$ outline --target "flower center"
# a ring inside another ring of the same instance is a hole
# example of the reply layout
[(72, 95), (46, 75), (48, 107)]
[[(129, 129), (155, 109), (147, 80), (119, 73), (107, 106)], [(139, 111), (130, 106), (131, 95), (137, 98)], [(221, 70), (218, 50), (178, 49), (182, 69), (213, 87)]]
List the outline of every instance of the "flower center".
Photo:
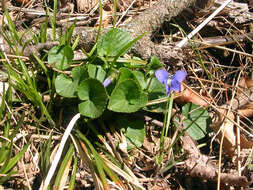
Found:
[(171, 86), (171, 82), (172, 80), (170, 75), (167, 81), (167, 86)]

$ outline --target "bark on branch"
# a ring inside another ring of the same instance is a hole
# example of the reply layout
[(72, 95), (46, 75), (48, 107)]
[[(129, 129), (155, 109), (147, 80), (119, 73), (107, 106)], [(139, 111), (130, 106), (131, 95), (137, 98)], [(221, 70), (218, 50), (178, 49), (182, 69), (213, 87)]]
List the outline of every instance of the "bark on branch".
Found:
[[(218, 172), (215, 166), (210, 162), (211, 160), (208, 156), (201, 154), (195, 143), (192, 139), (191, 137), (186, 135), (186, 136), (182, 137), (183, 147), (188, 154), (188, 158), (185, 162), (187, 173), (192, 177), (198, 177), (202, 179), (203, 180), (207, 180), (216, 181), (218, 178)], [(221, 183), (230, 185), (231, 186), (235, 186), (244, 187), (248, 186), (252, 183), (250, 182), (249, 182), (245, 176), (240, 176), (232, 174), (225, 173), (221, 173), (220, 175), (220, 179)]]
[[(137, 16), (125, 26), (121, 27), (121, 29), (128, 31), (131, 35), (133, 39), (146, 32), (146, 34), (143, 38), (136, 42), (130, 52), (137, 55), (143, 59), (150, 59), (154, 55), (158, 56), (162, 61), (167, 61), (171, 58), (175, 59), (180, 59), (183, 57), (178, 55), (179, 51), (180, 50), (176, 50), (174, 46), (166, 47), (156, 44), (151, 41), (151, 36), (154, 31), (161, 27), (163, 23), (178, 15), (185, 9), (196, 3), (197, 0), (182, 0), (178, 1), (174, 0), (162, 0), (150, 8), (145, 10), (143, 13)], [(79, 45), (87, 51), (91, 50), (95, 42), (96, 37), (97, 33), (97, 30), (93, 28), (81, 27), (75, 27), (73, 39), (78, 36), (76, 35), (80, 35)], [(102, 33), (104, 33), (109, 29), (103, 29)]]
[[(161, 0), (156, 4), (151, 7), (152, 8), (147, 9), (141, 14), (137, 16), (125, 26), (120, 28), (129, 32), (133, 38), (137, 37), (145, 32), (147, 34), (135, 44), (131, 51), (131, 52), (139, 56), (144, 59), (149, 59), (154, 55), (158, 56), (161, 60), (165, 61), (171, 58), (175, 59), (180, 59), (183, 57), (178, 55), (179, 50), (176, 50), (174, 46), (168, 47), (163, 46), (156, 44), (151, 41), (151, 37), (152, 33), (159, 28), (163, 24), (165, 20), (169, 20), (173, 17), (178, 15), (185, 9), (195, 4), (197, 0), (179, 0), (181, 1), (173, 0)], [(95, 42), (97, 34), (97, 29), (93, 28), (85, 27), (76, 27), (74, 30), (73, 40), (79, 35), (80, 39), (79, 43), (79, 47), (83, 48), (87, 51), (91, 50)], [(25, 41), (33, 39), (29, 32), (24, 37)], [(29, 48), (31, 49), (28, 45), (24, 51), (24, 55), (29, 55)], [(7, 42), (3, 44), (6, 45), (5, 50), (6, 53), (10, 53)], [(52, 36), (52, 30), (48, 28), (48, 37)], [(58, 29), (58, 37), (60, 34), (62, 29)], [(102, 34), (106, 32), (109, 29), (103, 29)], [(30, 52), (30, 53), (34, 53), (34, 50)]]

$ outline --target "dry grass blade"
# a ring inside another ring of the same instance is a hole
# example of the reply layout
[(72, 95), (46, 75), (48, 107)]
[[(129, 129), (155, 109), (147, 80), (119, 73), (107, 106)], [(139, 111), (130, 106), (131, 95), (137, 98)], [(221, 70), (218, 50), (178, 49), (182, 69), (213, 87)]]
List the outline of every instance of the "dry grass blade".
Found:
[(41, 188), (42, 190), (46, 190), (47, 189), (50, 182), (52, 178), (59, 161), (64, 147), (67, 140), (70, 134), (72, 129), (74, 126), (76, 122), (80, 117), (80, 113), (79, 113), (75, 115), (70, 122), (65, 131), (60, 144), (54, 159), (49, 170), (46, 178), (44, 182), (42, 183)]
[(103, 159), (108, 166), (119, 175), (124, 178), (127, 182), (132, 184), (138, 187), (143, 190), (145, 189), (139, 182), (138, 178), (137, 178), (127, 166), (124, 166), (124, 170), (125, 169), (129, 172), (131, 173), (129, 174), (127, 173), (120, 168), (118, 167), (110, 161), (105, 157), (103, 157)]

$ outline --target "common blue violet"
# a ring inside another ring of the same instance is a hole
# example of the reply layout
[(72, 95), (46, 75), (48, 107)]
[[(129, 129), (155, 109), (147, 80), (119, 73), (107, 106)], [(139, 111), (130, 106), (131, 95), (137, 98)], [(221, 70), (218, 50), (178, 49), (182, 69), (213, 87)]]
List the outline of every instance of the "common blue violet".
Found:
[(183, 70), (178, 70), (175, 74), (171, 76), (167, 71), (163, 69), (158, 69), (160, 70), (156, 70), (155, 75), (159, 82), (165, 85), (166, 93), (167, 97), (169, 95), (171, 91), (175, 91), (179, 92), (181, 89), (181, 83), (186, 77), (186, 72), (182, 71)]
[(103, 83), (103, 86), (106, 87), (112, 83), (113, 80), (110, 76), (106, 78)]

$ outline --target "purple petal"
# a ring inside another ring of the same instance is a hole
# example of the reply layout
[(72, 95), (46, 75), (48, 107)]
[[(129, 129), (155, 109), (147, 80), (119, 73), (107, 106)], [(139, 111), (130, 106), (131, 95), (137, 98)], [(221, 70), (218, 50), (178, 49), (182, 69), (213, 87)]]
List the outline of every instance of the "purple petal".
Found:
[(103, 83), (103, 86), (106, 87), (110, 84), (112, 83), (110, 82), (114, 81), (109, 77), (105, 79)]
[(181, 89), (181, 82), (178, 81), (174, 79), (175, 80), (171, 80), (171, 90), (179, 92)]
[(175, 80), (176, 80), (181, 83), (186, 77), (186, 72), (182, 71), (183, 70), (178, 70), (172, 77), (172, 81)]
[(156, 78), (160, 81), (158, 82), (165, 84), (165, 80), (167, 85), (167, 81), (169, 77), (169, 74), (166, 70), (160, 69), (156, 71), (155, 70), (155, 74)]
[(167, 97), (169, 95), (171, 90), (171, 86), (167, 84), (167, 81), (165, 81), (165, 85), (166, 93)]

